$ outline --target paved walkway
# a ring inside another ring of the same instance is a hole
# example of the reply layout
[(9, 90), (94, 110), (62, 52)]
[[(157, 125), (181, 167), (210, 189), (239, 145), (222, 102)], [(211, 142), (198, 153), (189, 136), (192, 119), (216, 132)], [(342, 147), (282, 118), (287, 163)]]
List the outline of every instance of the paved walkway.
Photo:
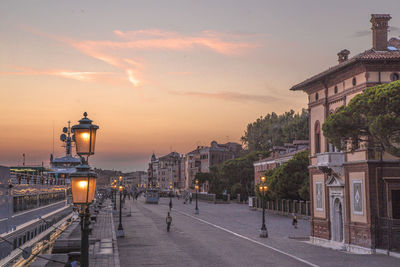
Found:
[[(399, 259), (394, 258), (383, 255), (357, 255), (315, 246), (289, 237), (304, 237), (309, 232), (309, 225), (307, 221), (300, 220), (298, 229), (294, 230), (290, 223), (290, 218), (271, 214), (267, 214), (267, 226), (271, 236), (266, 239), (260, 238), (258, 230), (261, 222), (261, 213), (256, 211), (250, 211), (246, 205), (234, 204), (222, 204), (218, 205), (201, 202), (199, 203), (200, 215), (194, 215), (194, 205), (184, 205), (175, 198), (172, 212), (173, 222), (171, 232), (166, 232), (165, 217), (168, 211), (168, 199), (163, 198), (159, 205), (144, 204), (142, 198), (137, 202), (127, 200), (123, 211), (123, 224), (126, 237), (117, 239), (121, 266), (399, 266)], [(118, 216), (116, 216), (114, 225), (118, 226)]]
[(92, 244), (90, 244), (89, 251), (89, 265), (95, 267), (120, 267), (118, 248), (116, 236), (114, 229), (114, 225), (112, 212), (111, 201), (108, 199), (104, 201), (105, 208), (104, 206), (97, 215), (97, 221), (93, 225), (92, 233), (89, 238), (97, 240)]

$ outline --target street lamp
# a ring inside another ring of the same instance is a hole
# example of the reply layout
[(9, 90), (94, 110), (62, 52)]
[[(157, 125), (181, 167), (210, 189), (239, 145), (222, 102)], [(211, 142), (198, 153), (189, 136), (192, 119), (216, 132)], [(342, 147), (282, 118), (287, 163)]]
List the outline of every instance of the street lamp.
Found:
[(124, 186), (122, 184), (122, 178), (120, 175), (120, 184), (118, 188), (120, 196), (120, 205), (119, 220), (119, 224), (117, 232), (117, 237), (124, 237), (124, 232), (122, 224), (122, 193), (124, 189)]
[(81, 164), (75, 168), (78, 170), (70, 175), (71, 181), (71, 186), (73, 199), (73, 203), (80, 206), (81, 230), (81, 254), (80, 263), (82, 267), (89, 267), (89, 226), (90, 222), (89, 205), (93, 202), (96, 188), (97, 174), (90, 170), (90, 166), (88, 164), (88, 157), (94, 154), (96, 132), (99, 127), (93, 124), (91, 120), (87, 118), (87, 114), (85, 111), (84, 116), (85, 117), (80, 120), (78, 125), (73, 125), (72, 130), (74, 133), (74, 137), (77, 153), (81, 159)]
[(112, 186), (113, 190), (112, 194), (113, 202), (113, 210), (116, 210), (116, 202), (117, 186), (117, 181), (115, 178)]
[(169, 209), (171, 212), (172, 206), (172, 192), (173, 186), (171, 181), (170, 183), (169, 190), (170, 188), (169, 197), (170, 195)]
[(195, 181), (195, 183), (196, 197), (196, 201), (195, 214), (197, 215), (199, 214), (198, 203), (198, 196), (199, 184), (198, 186), (199, 182), (197, 178)]
[(266, 179), (264, 175), (261, 179), (262, 183), (259, 186), (259, 190), (262, 196), (262, 206), (263, 210), (262, 215), (262, 224), (260, 232), (260, 237), (265, 238), (269, 237), (268, 236), (268, 232), (265, 223), (265, 194), (268, 190), (268, 186), (264, 183)]

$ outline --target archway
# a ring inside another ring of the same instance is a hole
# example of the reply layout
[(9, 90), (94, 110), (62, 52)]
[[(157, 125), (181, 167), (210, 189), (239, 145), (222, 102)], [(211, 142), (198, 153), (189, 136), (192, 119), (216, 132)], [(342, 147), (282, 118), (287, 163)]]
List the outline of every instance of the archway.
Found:
[(332, 237), (333, 241), (342, 242), (343, 240), (343, 213), (342, 204), (339, 198), (336, 198), (334, 202), (334, 208), (333, 206), (334, 211), (333, 216), (333, 224), (332, 226), (333, 230)]

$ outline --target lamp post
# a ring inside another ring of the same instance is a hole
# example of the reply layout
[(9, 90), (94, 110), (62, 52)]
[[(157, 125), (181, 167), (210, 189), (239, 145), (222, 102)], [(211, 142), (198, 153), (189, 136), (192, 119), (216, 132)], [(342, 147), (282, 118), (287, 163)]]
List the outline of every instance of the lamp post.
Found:
[(198, 179), (196, 179), (195, 182), (196, 198), (196, 202), (195, 213), (197, 215), (199, 214), (198, 203), (198, 191), (199, 187), (198, 183), (199, 183)]
[(112, 185), (112, 189), (113, 189), (112, 193), (113, 207), (113, 211), (116, 211), (116, 197), (117, 187), (117, 183), (115, 179)]
[(262, 224), (260, 232), (260, 237), (265, 238), (269, 237), (268, 236), (268, 232), (265, 223), (265, 194), (268, 190), (268, 186), (264, 183), (266, 179), (264, 175), (261, 179), (262, 182), (259, 186), (259, 190), (262, 196), (262, 209), (263, 207), (262, 216)]
[[(119, 185), (123, 185), (123, 178), (124, 177), (120, 176), (118, 177)], [(122, 193), (121, 191), (120, 194)], [(124, 187), (123, 188), (124, 190)]]
[(119, 220), (119, 224), (117, 232), (117, 237), (124, 237), (124, 230), (122, 224), (122, 194), (124, 187), (122, 184), (122, 178), (120, 175), (120, 184), (118, 188), (120, 196), (120, 203)]
[(85, 111), (84, 116), (85, 117), (80, 120), (78, 125), (74, 125), (72, 128), (74, 135), (73, 139), (75, 140), (76, 150), (81, 159), (81, 164), (75, 168), (78, 170), (70, 175), (73, 203), (80, 206), (81, 230), (81, 248), (80, 263), (82, 267), (89, 267), (89, 226), (90, 222), (89, 205), (93, 202), (95, 194), (97, 178), (97, 174), (90, 170), (88, 163), (88, 157), (94, 154), (96, 136), (96, 132), (99, 127), (93, 124), (91, 120), (87, 118), (87, 114)]
[(169, 190), (170, 188), (169, 197), (170, 195), (169, 209), (171, 212), (172, 206), (172, 192), (173, 186), (171, 181), (170, 183)]
[(118, 192), (117, 183), (117, 179), (114, 179), (114, 195), (113, 193), (114, 201), (114, 206), (113, 208), (115, 212), (117, 209), (116, 205), (117, 197), (117, 190)]

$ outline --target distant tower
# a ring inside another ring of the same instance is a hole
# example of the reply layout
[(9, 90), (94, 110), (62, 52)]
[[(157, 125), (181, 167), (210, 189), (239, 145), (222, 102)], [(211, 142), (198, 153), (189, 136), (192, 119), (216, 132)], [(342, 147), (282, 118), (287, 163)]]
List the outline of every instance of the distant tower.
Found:
[(387, 39), (388, 31), (388, 23), (391, 18), (392, 17), (388, 14), (371, 14), (371, 18), (370, 22), (372, 23), (372, 34), (373, 48), (377, 51), (386, 51), (388, 43)]

